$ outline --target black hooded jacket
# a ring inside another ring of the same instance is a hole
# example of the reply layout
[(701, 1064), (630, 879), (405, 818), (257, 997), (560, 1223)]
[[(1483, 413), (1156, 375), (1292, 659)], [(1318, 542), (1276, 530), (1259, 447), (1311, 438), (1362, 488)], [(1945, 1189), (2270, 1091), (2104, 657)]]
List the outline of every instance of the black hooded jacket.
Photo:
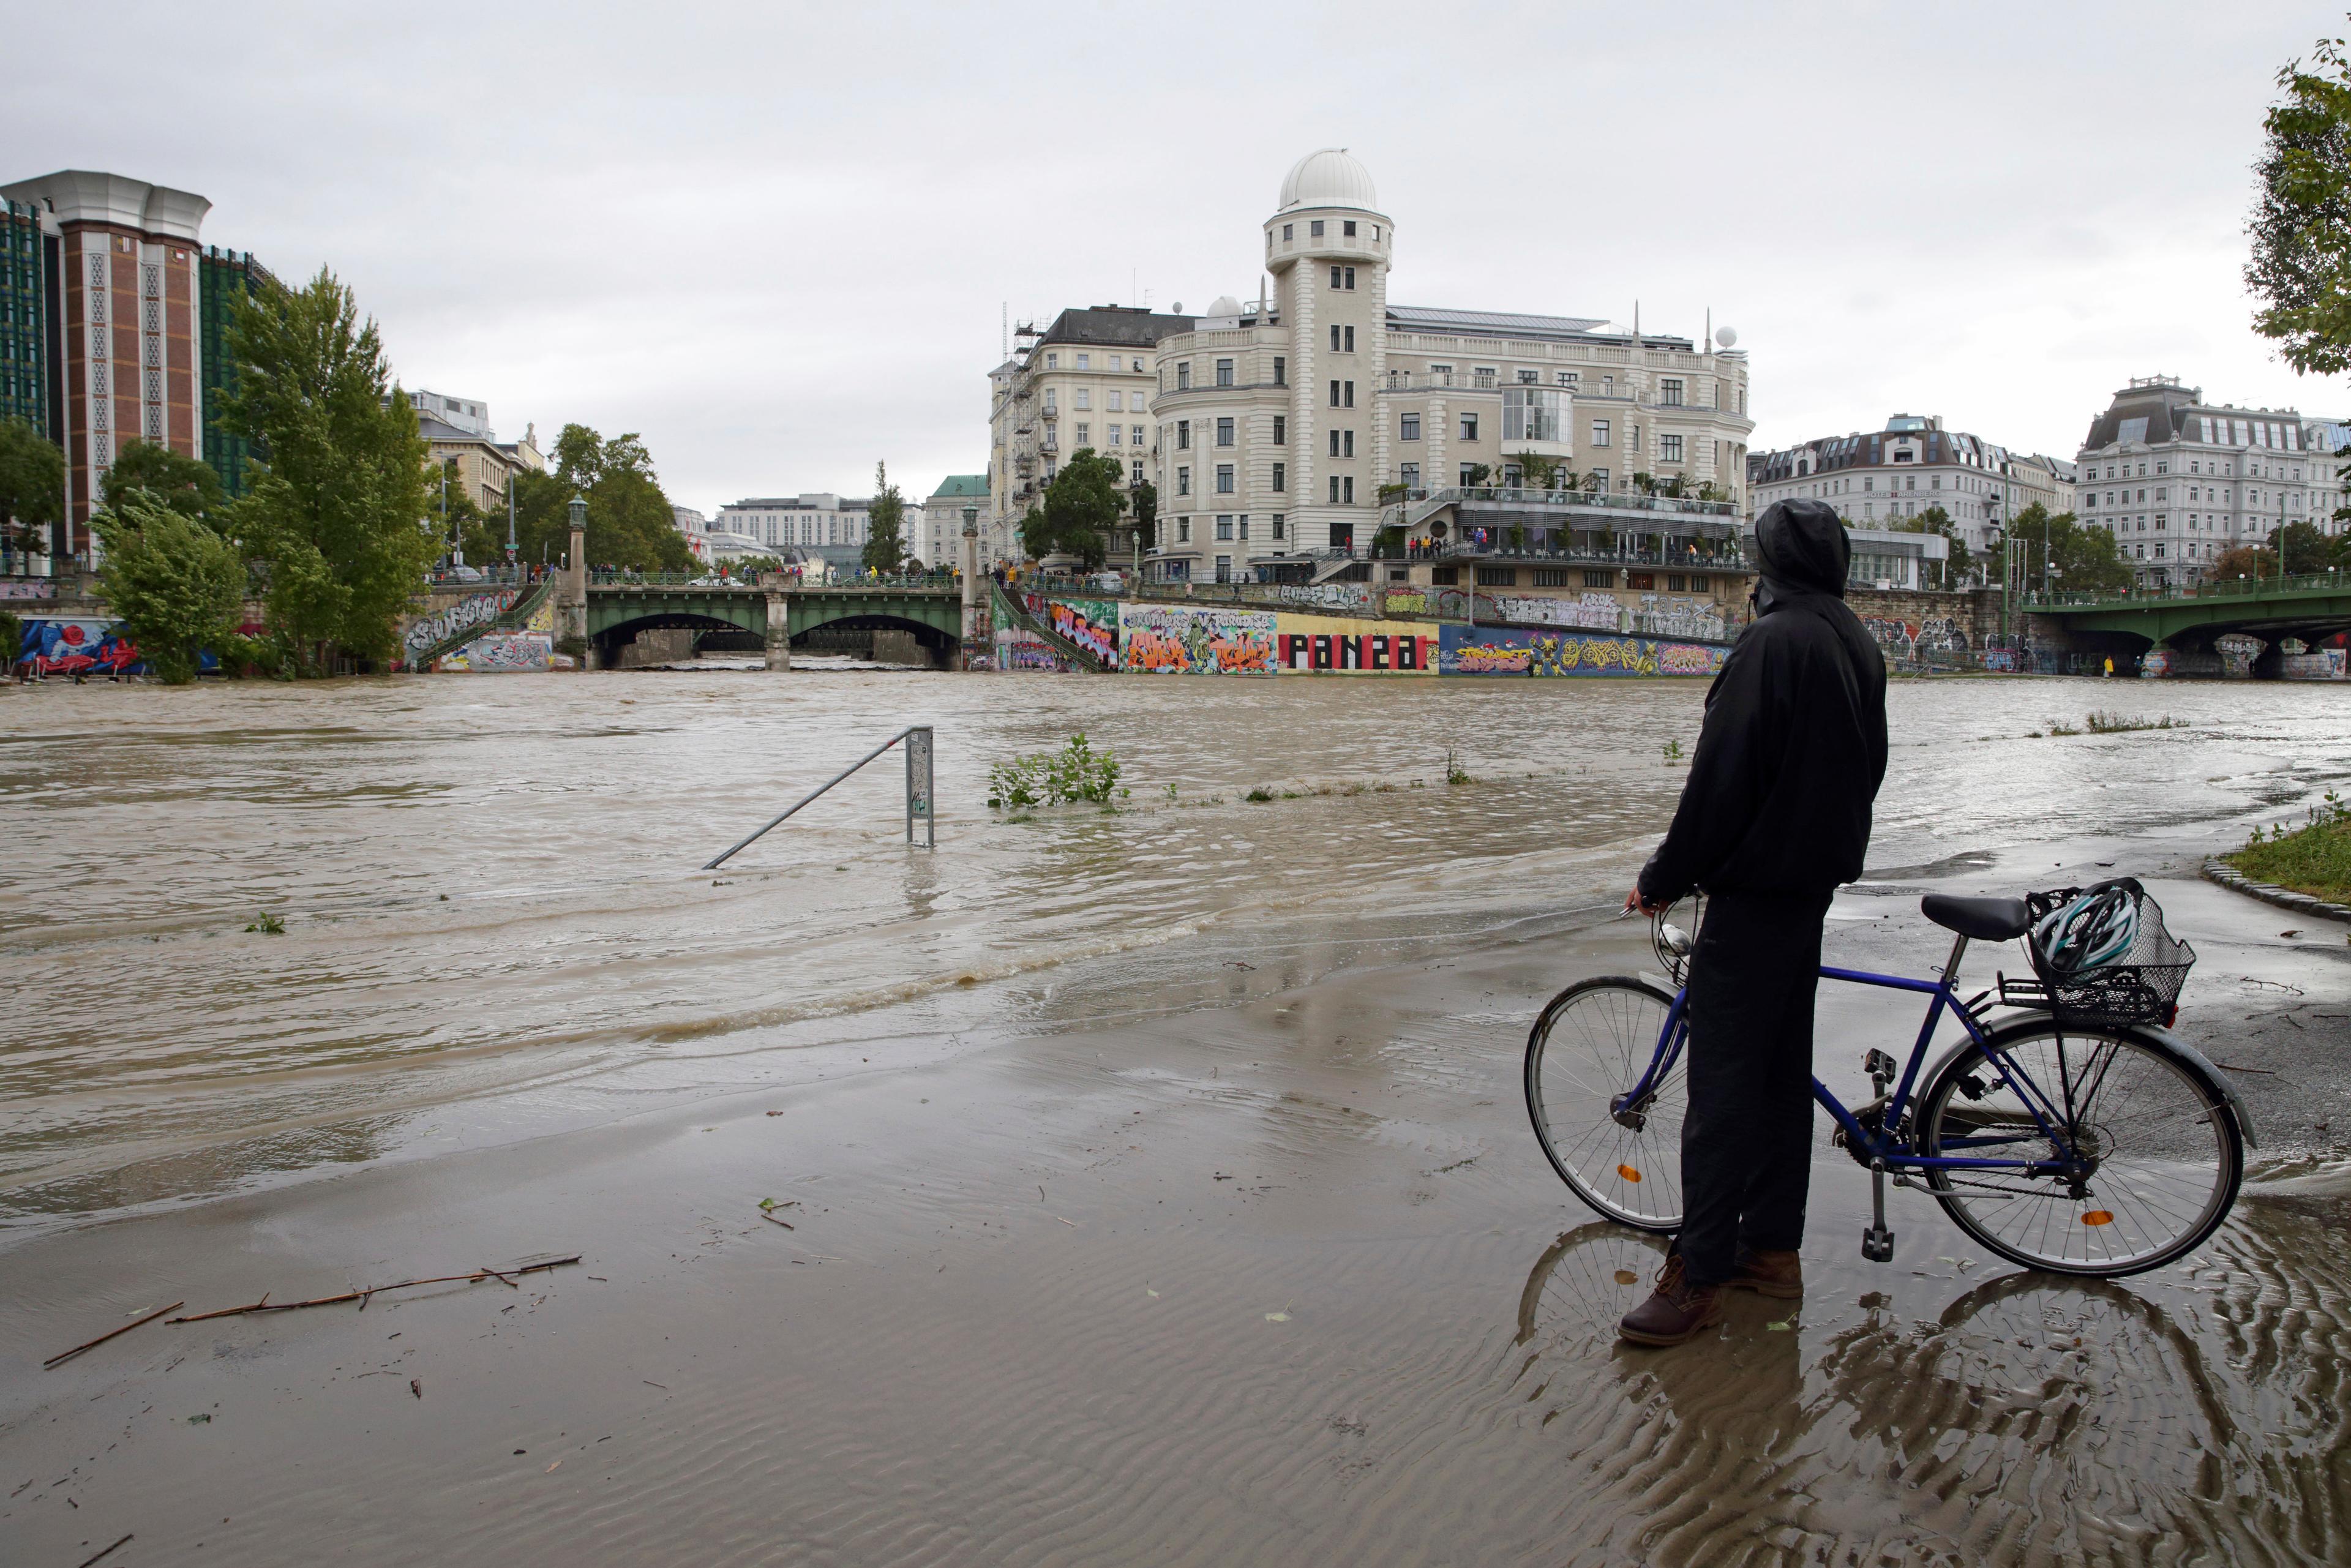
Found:
[(1851, 549), (1845, 528), (1832, 508), (1816, 500), (1773, 504), (1758, 521), (1755, 536), (1761, 568), (1757, 616), (1740, 638), (1711, 686), (1691, 769), (1668, 832), (1638, 877), (1639, 890), (1651, 903), (1671, 903), (1691, 890), (1820, 894), (1860, 876), (1871, 831), (1873, 803), (1886, 768), (1886, 674), (1881, 653), (1842, 599)]

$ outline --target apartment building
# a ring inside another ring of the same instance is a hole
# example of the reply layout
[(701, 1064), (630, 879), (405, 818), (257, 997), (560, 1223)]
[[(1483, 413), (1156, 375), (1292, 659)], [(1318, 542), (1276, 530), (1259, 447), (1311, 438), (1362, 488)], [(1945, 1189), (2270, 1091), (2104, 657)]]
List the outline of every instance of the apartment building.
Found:
[(798, 549), (801, 559), (823, 561), (830, 570), (851, 574), (862, 569), (862, 549), (868, 538), (870, 498), (845, 498), (833, 493), (808, 493), (799, 495), (747, 498), (722, 507), (711, 526), (716, 535), (746, 538), (764, 550), (788, 559), (787, 549)]
[(1298, 162), (1282, 183), (1276, 211), (1262, 225), (1264, 266), (1272, 281), (1251, 304), (1226, 297), (1193, 323), (1170, 325), (1155, 342), (1147, 422), (1155, 437), (1148, 467), (1158, 488), (1159, 539), (1146, 571), (1159, 579), (1302, 578), (1333, 557), (1364, 554), (1384, 524), (1426, 528), (1452, 495), (1529, 481), (1521, 458), (1562, 470), (1543, 476), (1584, 497), (1608, 497), (1656, 486), (1735, 503), (1746, 487), (1748, 363), (1727, 329), (1716, 343), (1638, 332), (1600, 319), (1404, 306), (1389, 298), (1396, 233), (1364, 166), (1342, 149), (1323, 149)]
[(2176, 376), (2134, 378), (2093, 421), (2077, 456), (2081, 521), (2107, 528), (2143, 584), (2197, 581), (2234, 545), (2260, 543), (2283, 524), (2325, 520), (2318, 498), (2340, 494), (2335, 458), (2314, 441), (2309, 424), (2296, 412), (2207, 403), (2200, 388), (2184, 386)]
[(1878, 431), (1828, 437), (1750, 456), (1748, 472), (1755, 514), (1778, 501), (1800, 497), (1820, 499), (1836, 509), (1849, 526), (1868, 528), (1913, 518), (1932, 507), (1940, 507), (1971, 552), (1984, 552), (2000, 525), (2032, 505), (2039, 504), (2053, 514), (2074, 510), (2074, 464), (2043, 455), (2021, 455), (1975, 435), (1947, 430), (1940, 417), (1896, 413)]
[(2316, 457), (2312, 470), (2311, 517), (2328, 535), (2340, 535), (2351, 527), (2351, 517), (2339, 516), (2351, 502), (2351, 421), (2312, 420), (2304, 425), (2305, 444)]
[(1171, 314), (1113, 305), (1064, 309), (1040, 332), (1024, 325), (1018, 351), (990, 374), (990, 453), (980, 536), (981, 567), (1022, 558), (1016, 528), (1071, 453), (1087, 447), (1122, 463), (1131, 486), (1151, 477), (1152, 399), (1157, 386), (1155, 356), (1161, 340), (1193, 325), (1179, 305)]
[[(910, 511), (906, 526), (908, 552), (930, 570), (943, 570), (959, 568), (964, 508), (975, 507), (984, 538), (991, 514), (988, 475), (948, 476), (923, 503), (918, 512)], [(983, 570), (994, 562), (983, 561)]]

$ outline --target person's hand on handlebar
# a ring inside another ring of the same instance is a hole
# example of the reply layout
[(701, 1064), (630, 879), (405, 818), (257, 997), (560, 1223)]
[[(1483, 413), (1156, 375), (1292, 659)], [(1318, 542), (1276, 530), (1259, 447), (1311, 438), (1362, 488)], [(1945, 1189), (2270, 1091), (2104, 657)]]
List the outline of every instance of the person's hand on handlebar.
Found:
[(1646, 898), (1636, 885), (1627, 894), (1622, 914), (1626, 916), (1637, 914), (1654, 916), (1664, 913), (1669, 905), (1653, 902)]

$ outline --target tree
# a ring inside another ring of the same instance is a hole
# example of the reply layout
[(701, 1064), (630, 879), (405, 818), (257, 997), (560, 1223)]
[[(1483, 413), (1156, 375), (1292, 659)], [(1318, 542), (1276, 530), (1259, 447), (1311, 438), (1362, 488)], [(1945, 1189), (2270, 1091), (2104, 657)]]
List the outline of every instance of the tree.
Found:
[(92, 526), (105, 549), (100, 581), (109, 604), (152, 671), (166, 684), (183, 684), (194, 678), (201, 651), (224, 649), (239, 627), (247, 572), (233, 544), (144, 488), (129, 488), (116, 504), (92, 514)]
[(392, 385), (375, 321), (361, 322), (351, 291), (325, 268), (300, 290), (269, 287), (251, 298), (233, 299), (229, 347), (240, 373), (222, 401), (219, 423), (267, 451), (246, 497), (229, 509), (230, 532), (267, 571), (266, 611), (272, 628), (319, 664), (335, 651), (388, 663), (397, 651), (397, 624), (436, 549), (424, 518), (426, 448), (407, 397)]
[(1089, 570), (1102, 566), (1107, 556), (1105, 532), (1124, 511), (1123, 472), (1117, 460), (1097, 455), (1091, 447), (1078, 449), (1045, 488), (1040, 507), (1033, 507), (1019, 524), (1023, 549), (1033, 559), (1061, 552), (1077, 556)]
[(2237, 545), (2224, 551), (2210, 567), (2210, 576), (2215, 580), (2229, 580), (2242, 577), (2250, 579), (2275, 578), (2279, 575), (2277, 559), (2273, 550), (2262, 547)]
[(868, 570), (882, 573), (898, 570), (905, 554), (904, 535), (904, 503), (897, 487), (886, 479), (886, 464), (877, 461), (874, 495), (869, 508), (867, 535), (860, 562)]
[(1945, 586), (1964, 580), (1972, 564), (1972, 557), (1962, 534), (1945, 509), (1938, 505), (1933, 505), (1915, 516), (1894, 520), (1888, 524), (1889, 530), (1935, 534), (1948, 540), (1949, 554)]
[(2035, 570), (2037, 547), (2046, 546), (2050, 589), (2059, 591), (2117, 591), (2130, 586), (2134, 569), (2122, 559), (2112, 533), (2102, 528), (2082, 526), (2072, 512), (2052, 515), (2037, 501), (2015, 515), (2007, 527), (2007, 538), (2014, 542), (2022, 579), (2037, 588), (2041, 578)]
[(107, 508), (118, 507), (126, 494), (134, 489), (144, 490), (187, 518), (212, 522), (226, 502), (226, 495), (214, 470), (205, 462), (173, 452), (167, 446), (134, 439), (124, 443), (100, 485), (100, 504)]
[(657, 480), (650, 455), (640, 435), (630, 432), (607, 440), (589, 426), (567, 423), (554, 444), (555, 469), (551, 475), (525, 472), (516, 477), (516, 507), (520, 557), (527, 561), (559, 562), (569, 549), (569, 503), (576, 494), (588, 502), (583, 552), (588, 564), (665, 571), (691, 571), (699, 565), (675, 524), (674, 513)]
[(2276, 79), (2285, 97), (2265, 116), (2265, 145), (2256, 168), (2260, 189), (2248, 227), (2252, 248), (2243, 273), (2249, 290), (2265, 304), (2255, 315), (2256, 330), (2280, 343), (2282, 356), (2301, 373), (2340, 374), (2351, 370), (2351, 60), (2339, 39), (2320, 39), (2307, 66), (2298, 58), (2281, 69)]
[(64, 462), (60, 449), (29, 426), (12, 420), (0, 420), (0, 548), (53, 554), (64, 553), (47, 533), (63, 517)]
[(1558, 487), (1558, 478), (1563, 467), (1563, 460), (1542, 456), (1531, 452), (1521, 452), (1510, 459), (1520, 469), (1523, 485), (1528, 487), (1546, 490)]
[(2273, 559), (2282, 558), (2283, 572), (2288, 575), (2325, 572), (2335, 561), (2334, 542), (2314, 522), (2296, 521), (2271, 529), (2267, 542)]

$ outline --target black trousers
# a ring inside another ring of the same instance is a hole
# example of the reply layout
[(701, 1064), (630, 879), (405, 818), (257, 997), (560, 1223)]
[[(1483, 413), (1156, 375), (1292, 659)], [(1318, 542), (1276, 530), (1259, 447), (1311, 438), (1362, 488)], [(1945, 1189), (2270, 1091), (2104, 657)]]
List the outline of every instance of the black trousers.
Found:
[(1770, 894), (1725, 891), (1708, 899), (1688, 975), (1690, 1034), (1687, 1051), (1687, 1103), (1681, 1150), (1685, 1217), (1677, 1245), (1691, 1284), (1717, 1284), (1733, 1274), (1737, 1249), (1798, 1249), (1803, 1232), (1812, 1150), (1812, 1071), (1814, 1001), (1828, 894)]

